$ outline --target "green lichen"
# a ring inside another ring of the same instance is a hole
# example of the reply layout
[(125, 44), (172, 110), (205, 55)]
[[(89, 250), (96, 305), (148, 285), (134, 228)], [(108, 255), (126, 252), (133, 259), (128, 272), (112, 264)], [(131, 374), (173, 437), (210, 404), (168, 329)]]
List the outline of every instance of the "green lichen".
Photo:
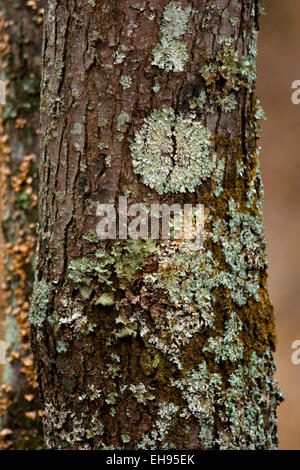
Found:
[(230, 93), (224, 97), (220, 98), (217, 99), (216, 102), (226, 114), (234, 110), (237, 106), (237, 101), (234, 93)]
[(192, 10), (190, 6), (183, 10), (180, 2), (170, 2), (164, 9), (162, 25), (160, 29), (162, 34), (161, 42), (157, 45), (153, 51), (154, 60), (151, 65), (155, 65), (162, 69), (168, 71), (172, 70), (176, 72), (183, 71), (185, 65), (188, 60), (188, 54), (186, 44), (181, 40), (187, 28), (187, 24)]
[[(121, 289), (125, 289), (135, 281), (140, 271), (151, 262), (151, 257), (155, 250), (156, 242), (150, 239), (145, 240), (137, 239), (129, 239), (123, 242), (117, 240), (109, 253), (103, 249), (98, 249), (93, 258), (85, 257), (71, 260), (69, 267), (68, 277), (72, 282), (75, 288), (80, 290), (81, 298), (85, 300), (89, 299), (93, 290), (97, 284), (101, 284), (105, 291), (101, 290), (101, 295), (93, 299), (94, 305), (100, 305), (104, 307), (109, 307), (115, 304), (112, 276), (116, 276)], [(130, 330), (126, 325), (122, 332), (118, 332), (117, 336), (122, 337), (131, 334)], [(85, 235), (85, 239), (93, 244), (94, 238), (94, 233)]]
[(104, 426), (102, 422), (97, 422), (95, 425), (95, 420), (93, 420), (91, 428), (87, 431), (87, 438), (90, 439), (94, 438), (96, 436), (102, 436), (104, 433)]
[(100, 116), (98, 119), (98, 127), (107, 127), (108, 123), (108, 120), (105, 118)]
[(217, 162), (214, 174), (214, 185), (215, 183), (214, 191), (214, 195), (218, 197), (223, 191), (222, 182), (224, 177), (225, 169), (225, 160), (226, 159), (222, 158)]
[(126, 328), (128, 327), (124, 328), (115, 333), (116, 337), (119, 338), (124, 338), (132, 336), (136, 338), (137, 332), (131, 328)]
[(107, 396), (105, 400), (106, 403), (111, 405), (115, 405), (116, 403), (116, 402), (118, 395), (116, 392), (110, 392)]
[(69, 272), (68, 277), (73, 281), (75, 285), (87, 284), (89, 285), (95, 275), (99, 280), (100, 280), (105, 282), (108, 286), (112, 283), (109, 279), (111, 270), (111, 266), (113, 262), (113, 258), (108, 255), (103, 251), (99, 250), (96, 254), (97, 260), (92, 260), (86, 257), (71, 261), (69, 268)]
[(103, 142), (100, 142), (98, 145), (99, 150), (108, 149), (109, 147), (109, 145)]
[(180, 354), (182, 346), (188, 344), (196, 334), (206, 327), (212, 327), (214, 323), (214, 303), (215, 299), (214, 290), (218, 285), (217, 266), (209, 249), (205, 252), (191, 251), (187, 242), (176, 242), (160, 243), (157, 249), (158, 272), (146, 274), (144, 278), (148, 288), (162, 290), (168, 293), (170, 305), (165, 311), (163, 317), (153, 318), (155, 329), (151, 328), (136, 311), (132, 317), (140, 324), (140, 335), (159, 350), (168, 354), (169, 359), (181, 369)]
[(225, 81), (225, 88), (228, 92), (237, 91), (242, 87), (246, 87), (251, 90), (256, 79), (256, 68), (257, 46), (257, 32), (255, 31), (249, 46), (248, 54), (247, 56), (239, 57), (233, 38), (226, 37), (224, 38), (219, 38), (219, 43), (222, 43), (222, 48), (218, 53), (215, 60), (207, 63), (203, 65), (200, 71), (208, 87), (215, 84), (215, 83), (221, 75)]
[(78, 123), (75, 123), (72, 131), (70, 132), (73, 134), (78, 135), (82, 134), (83, 130), (82, 124)]
[(228, 222), (221, 219), (216, 219), (213, 223), (213, 238), (214, 243), (221, 242), (223, 252), (226, 262), (231, 268), (228, 272), (224, 271), (219, 273), (219, 283), (230, 289), (232, 298), (237, 305), (241, 306), (246, 304), (247, 300), (247, 296), (252, 296), (258, 303), (260, 300), (259, 292), (260, 286), (258, 272), (265, 269), (267, 265), (267, 259), (265, 249), (265, 241), (262, 223), (260, 216), (253, 216), (239, 210), (239, 204), (230, 198), (228, 205), (229, 209), (227, 214), (231, 217)]
[(203, 90), (202, 89), (197, 97), (194, 97), (189, 100), (189, 106), (191, 110), (195, 110), (193, 109), (197, 108), (201, 111), (205, 110), (204, 109), (204, 105), (206, 104), (207, 100), (207, 93)]
[(100, 240), (99, 239), (97, 235), (96, 230), (92, 230), (90, 231), (84, 235), (83, 234), (83, 239), (89, 242), (90, 243), (96, 243)]
[(156, 244), (154, 240), (150, 239), (145, 240), (137, 239), (128, 239), (124, 244), (120, 242), (115, 243), (111, 253), (114, 259), (114, 269), (119, 281), (119, 285), (122, 289), (132, 284), (136, 277), (137, 273), (151, 262), (151, 255), (155, 252)]
[[(239, 364), (229, 378), (229, 386), (224, 383), (221, 373), (210, 372), (205, 360), (200, 364), (197, 370), (188, 371), (185, 378), (174, 381), (173, 386), (180, 390), (184, 399), (187, 403), (189, 412), (198, 420), (200, 430), (199, 436), (202, 446), (206, 449), (212, 448), (217, 444), (223, 450), (242, 450), (275, 449), (274, 436), (276, 436), (276, 406), (282, 399), (282, 395), (273, 377), (275, 365), (268, 348), (260, 358), (254, 351), (247, 366)], [(216, 426), (216, 422), (221, 422), (223, 426)]]
[(132, 336), (135, 337), (137, 336), (137, 325), (136, 325), (124, 316), (123, 315), (119, 315), (116, 319), (115, 321), (117, 325), (121, 324), (122, 328), (116, 332), (115, 331), (115, 336), (118, 338), (123, 338)]
[[(212, 248), (204, 251), (190, 250), (189, 242), (182, 240), (163, 241), (157, 244), (155, 257), (158, 267), (157, 271), (145, 274), (144, 281), (148, 290), (161, 291), (168, 295), (168, 304), (164, 309), (164, 314), (160, 316), (159, 311), (153, 310), (152, 323), (147, 322), (143, 316), (138, 310), (133, 313), (132, 320), (139, 325), (139, 333), (146, 343), (154, 344), (155, 348), (168, 355), (169, 360), (175, 363), (180, 370), (182, 366), (181, 357), (182, 346), (190, 343), (196, 334), (208, 327), (214, 327), (217, 296), (217, 292), (222, 289), (224, 299), (227, 298), (229, 303), (233, 300), (237, 307), (245, 306), (251, 297), (257, 302), (262, 302), (261, 295), (261, 283), (260, 272), (265, 272), (266, 264), (265, 242), (261, 220), (261, 216), (254, 216), (240, 210), (238, 203), (230, 198), (225, 218), (215, 217), (212, 223)], [(226, 332), (226, 328), (239, 331), (239, 321), (235, 322), (235, 313), (231, 311), (232, 316), (226, 325), (224, 338), (217, 340), (213, 334), (208, 344), (230, 341), (230, 331)], [(238, 358), (238, 343), (234, 351), (228, 350), (231, 360), (235, 352)], [(221, 256), (216, 256), (214, 251), (221, 249)]]
[(131, 440), (131, 438), (129, 434), (121, 434), (121, 439), (123, 443), (129, 443)]
[(108, 307), (114, 305), (115, 302), (113, 296), (109, 294), (105, 293), (103, 294), (102, 294), (96, 302), (95, 304), (97, 305), (101, 305), (105, 307)]
[(123, 125), (131, 122), (131, 117), (126, 113), (122, 113), (118, 116), (117, 123), (117, 130), (120, 131)]
[(40, 326), (44, 321), (46, 317), (49, 301), (49, 297), (52, 289), (51, 284), (47, 283), (43, 280), (39, 281), (36, 279), (34, 283), (33, 293), (31, 301), (29, 316), (29, 320), (32, 325), (36, 326)]
[(138, 403), (146, 405), (148, 401), (152, 401), (155, 400), (155, 395), (151, 392), (151, 388), (147, 387), (142, 383), (140, 383), (136, 385), (132, 384), (128, 386), (129, 389), (137, 400), (137, 404)]
[(194, 114), (187, 115), (181, 114), (176, 115), (172, 108), (163, 108), (153, 111), (149, 117), (145, 119), (142, 128), (136, 132), (134, 141), (130, 147), (134, 172), (140, 176), (143, 183), (154, 189), (160, 194), (167, 192), (179, 193), (184, 192), (194, 192), (196, 187), (200, 185), (211, 176), (216, 166), (216, 156), (212, 151), (211, 132), (199, 122)]
[(58, 340), (57, 346), (56, 348), (57, 352), (61, 353), (62, 352), (66, 352), (68, 348), (68, 344), (64, 341), (60, 340), (59, 342)]
[(220, 362), (220, 360), (226, 360), (227, 359), (233, 362), (235, 362), (243, 357), (243, 345), (239, 337), (239, 333), (242, 329), (242, 323), (237, 317), (236, 313), (232, 312), (229, 320), (225, 324), (225, 331), (222, 336), (214, 337), (209, 337), (207, 344), (203, 347), (203, 352), (207, 351), (213, 353), (215, 357), (216, 362)]

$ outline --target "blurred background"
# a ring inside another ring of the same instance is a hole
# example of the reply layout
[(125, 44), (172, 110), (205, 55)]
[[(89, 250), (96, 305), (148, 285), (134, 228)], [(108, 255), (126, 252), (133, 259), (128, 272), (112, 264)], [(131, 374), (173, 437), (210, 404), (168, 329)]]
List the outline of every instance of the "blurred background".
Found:
[(300, 218), (300, 105), (291, 104), (292, 91), (291, 85), (296, 80), (300, 80), (300, 0), (265, 0), (266, 16), (262, 16), (260, 21), (257, 92), (268, 119), (262, 122), (261, 157), (265, 192), (264, 215), (269, 258), (269, 291), (275, 310), (278, 343), (276, 357), (278, 366), (277, 379), (285, 395), (285, 400), (278, 410), (279, 424), (279, 449), (300, 449), (300, 365), (294, 365), (291, 361), (293, 341), (300, 340), (300, 316), (299, 312), (300, 296), (300, 250), (299, 246)]
[(265, 0), (266, 16), (262, 16), (260, 22), (257, 92), (268, 119), (262, 123), (261, 156), (265, 192), (264, 215), (269, 258), (269, 287), (271, 299), (275, 308), (278, 341), (276, 357), (278, 367), (277, 378), (285, 395), (285, 401), (278, 410), (279, 424), (279, 437), (280, 449), (300, 449), (300, 365), (293, 365), (291, 361), (292, 350), (291, 345), (294, 340), (300, 340), (300, 316), (299, 312), (300, 294), (300, 250), (299, 243), (300, 221), (300, 158), (299, 154), (300, 138), (300, 105), (294, 105), (291, 101), (292, 90), (291, 85), (294, 80), (300, 80), (300, 0)]

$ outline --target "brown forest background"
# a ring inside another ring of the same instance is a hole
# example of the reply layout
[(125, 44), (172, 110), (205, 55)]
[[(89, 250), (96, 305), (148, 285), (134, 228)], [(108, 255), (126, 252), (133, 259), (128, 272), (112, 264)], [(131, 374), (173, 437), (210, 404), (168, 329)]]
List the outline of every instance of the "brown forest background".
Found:
[(265, 192), (264, 215), (269, 258), (269, 290), (275, 309), (278, 342), (276, 356), (278, 367), (277, 378), (285, 395), (285, 402), (279, 407), (279, 449), (300, 449), (300, 365), (293, 365), (291, 361), (292, 350), (291, 345), (294, 340), (300, 340), (300, 317), (299, 313), (300, 279), (300, 258), (298, 245), (300, 226), (300, 196), (299, 191), (300, 169), (299, 147), (300, 139), (300, 106), (291, 103), (291, 85), (294, 80), (300, 80), (300, 51), (298, 47), (300, 40), (300, 0), (265, 0), (267, 16), (261, 16), (259, 42), (257, 92), (268, 119), (262, 123), (261, 156)]
[(261, 155), (265, 192), (264, 215), (269, 258), (269, 287), (271, 298), (275, 308), (278, 341), (276, 358), (278, 366), (277, 378), (285, 395), (285, 402), (279, 407), (279, 437), (280, 449), (300, 449), (300, 365), (293, 365), (291, 361), (291, 345), (294, 340), (300, 340), (300, 319), (299, 310), (300, 276), (299, 264), (300, 198), (299, 190), (300, 168), (299, 148), (300, 138), (300, 105), (293, 105), (291, 101), (291, 83), (300, 79), (300, 54), (299, 50), (300, 36), (300, 0), (266, 0), (265, 4), (267, 15), (261, 18), (258, 63), (258, 74), (257, 93), (261, 100), (267, 119), (263, 124), (262, 145)]

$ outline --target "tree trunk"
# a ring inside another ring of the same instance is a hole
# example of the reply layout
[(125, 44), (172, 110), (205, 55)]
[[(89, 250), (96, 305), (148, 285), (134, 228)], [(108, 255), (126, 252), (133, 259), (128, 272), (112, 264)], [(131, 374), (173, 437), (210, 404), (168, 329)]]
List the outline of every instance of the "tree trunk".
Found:
[(40, 404), (37, 391), (37, 386), (30, 343), (30, 336), (28, 316), (34, 278), (34, 263), (36, 238), (39, 146), (39, 102), (41, 53), (42, 11), (43, 1), (29, 2), (0, 0), (1, 17), (0, 22), (1, 48), (0, 52), (1, 78), (7, 85), (6, 105), (2, 106), (0, 136), (1, 166), (0, 171), (1, 175), (0, 220), (1, 224), (0, 247), (1, 276), (0, 297), (1, 321), (5, 320), (5, 342), (8, 348), (7, 359), (1, 379), (2, 386), (0, 408), (1, 421), (0, 430), (0, 448), (17, 449), (34, 449), (41, 448), (43, 442)]
[[(276, 407), (282, 396), (274, 379), (274, 362), (272, 356), (275, 344), (273, 316), (266, 285), (266, 256), (262, 222), (262, 187), (260, 175), (257, 142), (262, 111), (255, 96), (256, 48), (259, 10), (257, 0), (175, 1), (65, 1), (47, 0), (45, 13), (41, 110), (41, 129), (42, 137), (39, 208), (40, 226), (36, 278), (30, 313), (33, 346), (44, 413), (44, 433), (48, 448), (94, 449), (271, 449), (277, 446)], [(97, 238), (95, 230), (100, 219), (96, 214), (98, 204), (111, 203), (118, 209), (119, 196), (126, 196), (129, 204), (203, 204), (205, 208), (205, 249), (191, 250), (188, 240), (121, 239), (104, 241)]]

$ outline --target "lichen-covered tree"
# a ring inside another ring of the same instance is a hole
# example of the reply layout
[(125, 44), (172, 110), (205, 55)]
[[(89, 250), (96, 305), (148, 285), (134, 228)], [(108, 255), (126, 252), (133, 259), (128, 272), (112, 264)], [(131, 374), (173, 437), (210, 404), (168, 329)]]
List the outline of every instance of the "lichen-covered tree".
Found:
[(0, 0), (0, 62), (1, 80), (5, 81), (7, 91), (6, 104), (1, 106), (0, 127), (0, 237), (0, 315), (1, 327), (5, 326), (4, 339), (7, 346), (7, 360), (0, 377), (0, 449), (34, 449), (41, 448), (43, 441), (40, 403), (38, 398), (37, 387), (30, 344), (30, 337), (28, 315), (34, 277), (34, 261), (36, 236), (39, 144), (39, 99), (43, 8), (43, 1), (14, 1)]
[[(275, 381), (272, 353), (275, 346), (273, 316), (266, 285), (266, 251), (262, 219), (262, 190), (257, 143), (262, 112), (254, 91), (255, 84), (259, 5), (257, 0), (172, 1), (166, 0), (77, 0), (47, 0), (45, 12), (41, 109), (42, 120), (41, 129), (42, 138), (39, 207), (40, 225), (36, 277), (30, 313), (33, 346), (44, 413), (44, 431), (47, 447), (61, 449), (272, 449), (277, 447), (276, 410), (281, 394)], [(119, 196), (126, 196), (129, 204), (203, 204), (205, 208), (205, 241), (203, 250), (191, 250), (187, 240), (120, 239), (103, 241), (96, 237), (97, 207), (101, 202), (118, 205)]]

